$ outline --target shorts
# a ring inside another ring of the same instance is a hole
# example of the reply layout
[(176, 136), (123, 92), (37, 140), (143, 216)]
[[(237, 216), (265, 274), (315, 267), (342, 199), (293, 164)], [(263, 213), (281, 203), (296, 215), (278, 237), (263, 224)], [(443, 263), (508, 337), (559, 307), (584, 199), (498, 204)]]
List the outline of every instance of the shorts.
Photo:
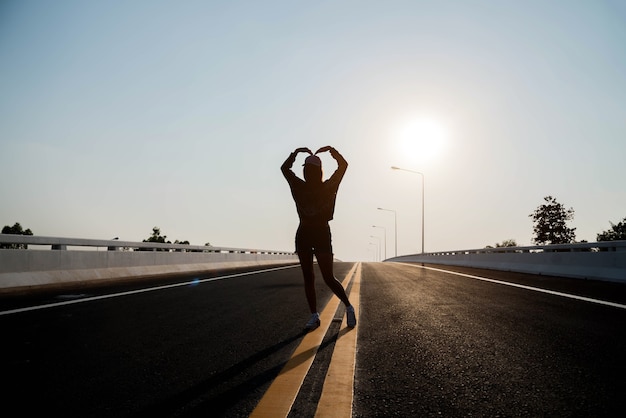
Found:
[(330, 227), (328, 224), (322, 225), (301, 225), (298, 228), (295, 239), (296, 252), (300, 255), (316, 254), (333, 254), (332, 248)]

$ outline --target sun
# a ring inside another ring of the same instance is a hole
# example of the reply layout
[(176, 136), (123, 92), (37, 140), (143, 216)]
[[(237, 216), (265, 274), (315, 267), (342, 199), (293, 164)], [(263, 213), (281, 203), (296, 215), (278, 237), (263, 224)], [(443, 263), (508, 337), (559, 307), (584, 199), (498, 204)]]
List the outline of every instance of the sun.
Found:
[(420, 117), (411, 120), (400, 126), (397, 134), (398, 146), (399, 150), (405, 158), (418, 162), (426, 162), (435, 159), (441, 152), (444, 146), (446, 135), (446, 131), (443, 125), (437, 120), (432, 118)]

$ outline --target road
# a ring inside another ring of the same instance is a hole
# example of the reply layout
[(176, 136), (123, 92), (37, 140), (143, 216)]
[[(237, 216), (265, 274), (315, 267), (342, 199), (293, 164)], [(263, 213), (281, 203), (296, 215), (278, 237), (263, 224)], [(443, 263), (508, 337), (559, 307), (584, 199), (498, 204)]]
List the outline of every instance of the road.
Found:
[(359, 324), (351, 331), (333, 317), (343, 315), (343, 307), (329, 309), (334, 301), (318, 275), (319, 305), (331, 313), (317, 347), (300, 351), (310, 336), (301, 330), (308, 316), (298, 267), (279, 267), (256, 272), (238, 271), (214, 272), (201, 277), (178, 277), (145, 285), (79, 290), (69, 293), (0, 300), (1, 351), (4, 377), (3, 402), (5, 411), (17, 411), (16, 416), (40, 414), (73, 417), (172, 416), (248, 417), (267, 400), (280, 377), (311, 360), (288, 416), (295, 417), (314, 416), (329, 377), (346, 367), (334, 359), (347, 351), (346, 342), (353, 341), (356, 349), (354, 371), (344, 378), (355, 391), (331, 387), (333, 395), (348, 392), (353, 417), (476, 416), (622, 416), (626, 406), (626, 285), (469, 269), (389, 263), (336, 263), (335, 275), (357, 291)]

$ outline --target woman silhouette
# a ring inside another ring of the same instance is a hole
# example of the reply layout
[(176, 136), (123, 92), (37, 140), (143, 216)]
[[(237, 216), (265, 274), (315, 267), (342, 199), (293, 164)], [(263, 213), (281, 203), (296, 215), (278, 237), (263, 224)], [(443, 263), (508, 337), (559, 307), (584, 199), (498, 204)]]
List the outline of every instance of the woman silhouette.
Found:
[[(333, 218), (337, 191), (340, 183), (347, 169), (348, 163), (338, 151), (329, 146), (325, 146), (313, 153), (307, 148), (299, 148), (292, 152), (282, 165), (281, 170), (290, 187), (300, 221), (295, 240), (296, 248), (304, 279), (306, 297), (311, 313), (311, 317), (304, 327), (310, 330), (317, 328), (320, 324), (319, 314), (317, 310), (317, 305), (313, 264), (313, 256), (315, 255), (325, 283), (346, 306), (347, 324), (350, 328), (356, 326), (356, 315), (343, 287), (335, 277), (333, 271), (333, 255), (329, 222)], [(328, 180), (323, 181), (322, 161), (316, 154), (328, 151), (337, 162), (338, 168)], [(297, 177), (291, 169), (298, 153), (302, 152), (310, 154), (305, 161), (303, 170), (304, 180)]]

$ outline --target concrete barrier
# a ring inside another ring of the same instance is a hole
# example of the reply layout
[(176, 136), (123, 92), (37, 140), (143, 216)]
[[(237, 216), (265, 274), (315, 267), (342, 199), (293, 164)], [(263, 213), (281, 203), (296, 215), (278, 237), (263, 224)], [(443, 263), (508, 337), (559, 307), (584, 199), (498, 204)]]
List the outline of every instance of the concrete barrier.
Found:
[[(284, 265), (298, 263), (297, 255), (289, 252), (217, 247), (204, 247), (175, 244), (143, 243), (60, 238), (52, 237), (32, 237), (0, 234), (0, 245), (4, 247), (20, 246), (29, 246), (29, 249), (0, 249), (0, 294), (29, 292), (53, 288), (91, 286), (106, 282), (134, 280), (178, 274), (201, 274), (208, 271), (244, 267)], [(33, 245), (41, 248), (49, 245), (50, 249), (31, 249)], [(79, 250), (66, 249), (75, 247)], [(88, 252), (85, 248), (93, 249)]]
[(602, 280), (626, 283), (626, 241), (528, 247), (511, 247), (418, 254), (395, 257), (384, 261), (397, 262), (412, 262), (470, 267), (545, 275), (584, 279)]

